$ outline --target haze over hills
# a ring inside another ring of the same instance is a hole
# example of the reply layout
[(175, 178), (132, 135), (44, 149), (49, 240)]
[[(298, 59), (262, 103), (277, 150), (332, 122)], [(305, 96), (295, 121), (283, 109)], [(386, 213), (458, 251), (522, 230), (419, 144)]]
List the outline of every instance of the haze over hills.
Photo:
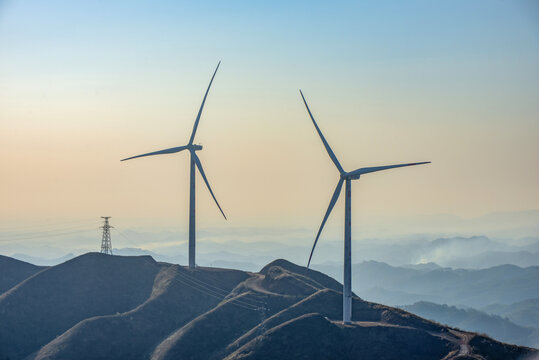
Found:
[[(355, 263), (373, 260), (387, 263), (393, 266), (405, 266), (432, 263), (445, 267), (472, 269), (481, 269), (501, 265), (510, 264), (522, 267), (539, 266), (539, 238), (530, 238), (520, 239), (513, 244), (492, 240), (483, 236), (438, 238), (425, 235), (416, 235), (397, 239), (367, 239), (354, 241), (352, 249)], [(204, 240), (199, 241), (198, 265), (211, 266), (218, 262), (234, 265), (235, 268), (252, 271), (263, 266), (277, 255), (299, 263), (306, 263), (306, 257), (312, 245), (312, 234), (308, 233), (300, 238), (290, 237), (288, 233), (271, 242), (251, 241), (241, 237), (236, 240), (232, 234), (224, 235), (226, 241)], [(40, 253), (42, 247), (38, 243), (34, 248), (17, 247), (0, 243), (0, 251), (20, 260), (41, 265), (54, 265), (91, 250), (83, 248), (75, 250), (72, 245), (68, 245), (69, 253), (60, 248), (52, 249), (48, 246), (46, 250)], [(151, 246), (152, 250), (147, 250), (142, 243), (129, 243), (130, 247), (118, 247), (124, 239), (113, 236), (114, 253), (121, 255), (149, 255), (160, 261), (184, 264), (187, 260), (184, 254), (186, 250), (186, 243), (171, 245)], [(341, 262), (342, 242), (329, 240), (319, 243), (320, 249), (324, 254), (323, 261), (314, 256), (313, 265), (326, 265)], [(85, 238), (85, 244), (92, 243), (99, 245), (99, 233), (91, 240)], [(185, 235), (177, 234), (176, 238), (185, 239)], [(56, 254), (53, 256), (44, 256), (44, 254)]]
[(469, 308), (469, 309), (458, 308), (454, 306), (443, 305), (427, 302), (418, 302), (411, 305), (402, 306), (403, 309), (428, 319), (459, 328), (486, 334), (502, 341), (532, 347), (539, 347), (539, 327), (537, 322), (527, 326), (518, 325), (506, 317), (502, 317), (498, 315), (491, 315), (481, 311)]
[[(353, 262), (374, 260), (396, 266), (433, 262), (443, 267), (479, 269), (506, 264), (513, 264), (521, 267), (539, 266), (539, 209), (519, 212), (495, 213), (475, 218), (465, 219), (448, 215), (418, 216), (407, 218), (377, 217), (363, 218), (353, 230), (354, 237), (352, 249)], [(259, 269), (273, 259), (282, 257), (299, 264), (305, 264), (316, 232), (311, 225), (300, 227), (263, 227), (239, 228), (227, 227), (198, 229), (197, 234), (197, 256), (199, 265), (210, 266), (213, 262), (223, 261), (229, 264), (238, 263), (234, 268), (249, 270)], [(68, 225), (41, 222), (36, 224), (29, 230), (20, 223), (20, 232), (0, 229), (0, 253), (36, 264), (53, 265), (66, 260), (61, 258), (72, 253), (76, 255), (99, 249), (100, 242), (99, 219), (85, 219), (80, 227), (62, 228)], [(112, 244), (118, 254), (129, 255), (129, 251), (140, 249), (157, 260), (185, 264), (187, 251), (187, 233), (174, 227), (143, 225), (127, 219), (113, 218), (116, 227), (112, 234)], [(338, 223), (329, 222), (319, 245), (321, 257), (315, 252), (312, 264), (322, 264), (342, 261), (342, 230)], [(81, 233), (65, 235), (67, 230), (81, 231)]]
[[(501, 265), (489, 268), (477, 270), (442, 268), (432, 264), (427, 267), (394, 267), (382, 262), (368, 261), (353, 265), (353, 288), (366, 299), (392, 305), (410, 304), (421, 300), (454, 305), (465, 305), (471, 307), (480, 308), (494, 303), (509, 304), (528, 299), (539, 298), (539, 289), (537, 285), (539, 277), (539, 266), (522, 268), (512, 265)], [(340, 267), (335, 265), (314, 266), (314, 268), (336, 277), (341, 271)]]
[(89, 253), (41, 271), (0, 295), (0, 358), (21, 359), (109, 358), (152, 359), (188, 358), (193, 359), (260, 359), (267, 358), (296, 359), (301, 348), (310, 359), (325, 358), (331, 355), (347, 358), (366, 358), (451, 359), (461, 356), (489, 359), (517, 359), (524, 355), (538, 354), (536, 350), (501, 343), (486, 337), (449, 328), (423, 319), (402, 310), (364, 301), (354, 296), (353, 305), (353, 325), (341, 326), (342, 306), (341, 284), (324, 274), (281, 260), (273, 261), (256, 274), (235, 270), (199, 267), (191, 269), (167, 263), (159, 263), (147, 256), (123, 257)]
[(493, 304), (486, 306), (481, 309), (487, 313), (498, 315), (509, 318), (511, 321), (524, 326), (537, 326), (539, 323), (539, 299), (535, 298), (536, 299), (529, 299), (508, 305), (502, 304)]

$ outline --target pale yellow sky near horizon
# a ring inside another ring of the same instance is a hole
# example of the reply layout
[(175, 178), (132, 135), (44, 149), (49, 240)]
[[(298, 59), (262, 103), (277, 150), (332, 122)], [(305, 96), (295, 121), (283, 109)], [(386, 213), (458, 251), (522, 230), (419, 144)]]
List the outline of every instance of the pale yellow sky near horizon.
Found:
[[(65, 106), (34, 106), (31, 114), (23, 110), (26, 106), (8, 109), (8, 116), (19, 120), (3, 123), (2, 152), (2, 218), (55, 216), (63, 217), (105, 214), (134, 218), (183, 218), (187, 210), (188, 170), (188, 154), (183, 153), (119, 162), (123, 157), (183, 144), (187, 141), (198, 102), (196, 96), (156, 109), (157, 97), (150, 100), (156, 108), (146, 113), (141, 99), (132, 99), (132, 109), (107, 116), (105, 110), (90, 110), (97, 104), (84, 104), (78, 109), (66, 112)], [(492, 114), (461, 111), (458, 123), (452, 123), (453, 114), (443, 114), (427, 105), (407, 111), (391, 111), (372, 104), (326, 103), (320, 93), (304, 91), (321, 128), (345, 168), (349, 170), (364, 166), (431, 160), (432, 164), (368, 175), (353, 184), (354, 212), (382, 215), (404, 215), (446, 213), (469, 216), (498, 211), (523, 210), (538, 207), (537, 166), (529, 166), (537, 160), (534, 129), (512, 127), (509, 119), (492, 118)], [(274, 106), (269, 99), (252, 99), (257, 103), (246, 108), (226, 94), (226, 75), (218, 74), (197, 134), (197, 141), (205, 146), (200, 156), (217, 197), (232, 222), (252, 223), (305, 221), (322, 217), (339, 175), (329, 159), (296, 92)], [(197, 194), (199, 221), (209, 225), (220, 224), (219, 214), (199, 178)], [(428, 125), (428, 118), (436, 117), (436, 125)], [(476, 120), (468, 125), (463, 117)], [(69, 118), (76, 118), (76, 124), (70, 124)]]

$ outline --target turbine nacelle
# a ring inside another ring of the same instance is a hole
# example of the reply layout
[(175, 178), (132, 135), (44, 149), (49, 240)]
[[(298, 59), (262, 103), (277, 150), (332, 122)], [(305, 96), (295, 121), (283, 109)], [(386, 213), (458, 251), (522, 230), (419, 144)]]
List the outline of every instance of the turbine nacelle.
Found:
[(194, 151), (198, 151), (203, 149), (203, 146), (201, 145), (195, 144), (191, 144), (193, 145), (189, 145), (189, 150)]
[(346, 180), (356, 180), (360, 178), (360, 176), (358, 173), (357, 175), (347, 172), (340, 174), (341, 179)]

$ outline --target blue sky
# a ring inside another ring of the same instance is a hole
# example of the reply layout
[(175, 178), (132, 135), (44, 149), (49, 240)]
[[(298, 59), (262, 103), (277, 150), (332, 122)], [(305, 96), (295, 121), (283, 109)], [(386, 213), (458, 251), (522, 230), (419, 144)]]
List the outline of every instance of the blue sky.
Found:
[[(345, 168), (414, 161), (433, 160), (430, 168), (398, 171), (363, 180), (355, 188), (354, 214), (401, 216), (446, 213), (470, 217), (496, 211), (514, 211), (539, 208), (539, 148), (537, 143), (539, 104), (539, 5), (534, 1), (367, 1), (363, 2), (275, 1), (184, 2), (180, 1), (0, 1), (0, 157), (6, 175), (0, 180), (1, 214), (5, 218), (44, 217), (97, 217), (106, 213), (126, 218), (185, 219), (187, 207), (187, 159), (182, 155), (127, 164), (117, 161), (126, 156), (183, 144), (187, 139), (204, 90), (217, 61), (223, 61), (204, 113), (197, 138), (206, 147), (201, 156), (216, 195), (236, 225), (271, 225), (292, 222), (305, 226), (318, 225), (338, 177), (323, 150), (299, 98), (298, 88), (302, 88), (320, 125)], [(202, 226), (220, 225), (219, 215), (205, 190), (198, 186)]]

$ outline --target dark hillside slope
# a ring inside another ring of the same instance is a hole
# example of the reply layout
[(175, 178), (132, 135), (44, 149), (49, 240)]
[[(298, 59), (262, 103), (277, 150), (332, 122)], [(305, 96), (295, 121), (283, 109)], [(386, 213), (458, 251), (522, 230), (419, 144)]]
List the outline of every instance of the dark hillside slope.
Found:
[(191, 269), (181, 267), (177, 265), (163, 265), (155, 280), (151, 297), (140, 306), (132, 310), (121, 314), (101, 316), (88, 319), (81, 322), (42, 348), (37, 355), (35, 359), (137, 359), (148, 358), (148, 351), (172, 331), (189, 322), (199, 315), (215, 307), (220, 300), (200, 291), (196, 284), (208, 284), (216, 286), (226, 291), (230, 291), (240, 282), (249, 277), (247, 273), (235, 270), (204, 268)]
[[(179, 359), (222, 359), (229, 344), (273, 314), (292, 305), (306, 296), (324, 288), (314, 280), (289, 271), (275, 264), (286, 266), (291, 263), (281, 261), (274, 261), (263, 269), (264, 274), (254, 274), (236, 287), (229, 298), (214, 308), (173, 333), (158, 346), (152, 355), (152, 360)], [(204, 347), (204, 351), (200, 351), (200, 347)]]
[(249, 296), (240, 296), (228, 300), (220, 304), (216, 307), (200, 316), (171, 334), (157, 346), (151, 357), (152, 360), (176, 359), (204, 360), (215, 359), (221, 359), (220, 352), (233, 340), (252, 327), (257, 325), (264, 317), (264, 309), (245, 306), (241, 303), (235, 303), (233, 299), (240, 300), (246, 300)]
[(46, 268), (47, 267), (38, 266), (6, 256), (0, 255), (0, 295), (11, 288), (27, 278)]
[(225, 358), (225, 360), (270, 359), (290, 360), (297, 359), (346, 359), (385, 360), (402, 359), (425, 360), (437, 359), (445, 360), (534, 360), (539, 353), (537, 350), (498, 342), (487, 337), (442, 327), (441, 332), (429, 331), (409, 326), (396, 325), (380, 322), (366, 322), (358, 321), (345, 325), (338, 321), (333, 321), (316, 312), (297, 317), (271, 328), (248, 342)]
[(335, 358), (392, 359), (514, 359), (527, 354), (537, 354), (533, 349), (503, 344), (486, 337), (440, 325), (399, 309), (365, 301), (357, 297), (353, 298), (353, 323), (342, 326), (342, 285), (323, 274), (280, 260), (271, 263), (259, 273), (249, 273), (235, 270), (199, 267), (195, 269), (164, 263), (156, 263), (150, 256), (122, 257), (90, 253), (42, 271), (27, 279), (0, 296), (0, 360), (41, 359), (53, 360), (76, 359), (149, 359), (158, 360), (179, 359), (200, 360), (245, 359), (330, 359)]
[[(342, 319), (342, 293), (327, 289), (323, 289), (268, 318), (255, 327), (238, 339), (228, 347), (228, 353), (236, 350), (258, 336), (262, 335), (267, 330), (306, 314), (312, 313), (316, 313), (333, 320), (338, 320)], [(441, 333), (445, 331), (444, 327), (432, 322), (398, 309), (364, 301), (354, 296), (353, 301), (353, 321), (374, 322), (385, 324), (401, 325), (412, 326), (425, 331), (436, 332)]]
[(481, 354), (483, 358), (490, 360), (508, 360), (512, 359), (521, 360), (536, 360), (539, 356), (539, 351), (528, 348), (525, 348), (514, 345), (507, 344), (495, 341), (485, 336), (479, 335), (474, 335), (469, 342), (470, 350), (474, 353)]
[(412, 360), (441, 359), (450, 352), (453, 345), (450, 341), (438, 336), (432, 336), (426, 332), (411, 328), (388, 325), (363, 325), (356, 323), (344, 326), (338, 323), (331, 322), (320, 314), (315, 313), (301, 316), (279, 325), (267, 331), (261, 336), (254, 339), (226, 358), (228, 360), (251, 359), (263, 360), (268, 359), (308, 359), (312, 360), (323, 359), (375, 359), (379, 360), (392, 359), (408, 359)]
[(32, 353), (82, 320), (95, 316), (125, 312), (141, 304), (150, 296), (155, 276), (159, 269), (152, 257), (125, 257), (111, 256), (98, 253), (88, 253), (56, 266), (47, 269), (24, 281), (0, 296), (0, 358), (19, 359)]

